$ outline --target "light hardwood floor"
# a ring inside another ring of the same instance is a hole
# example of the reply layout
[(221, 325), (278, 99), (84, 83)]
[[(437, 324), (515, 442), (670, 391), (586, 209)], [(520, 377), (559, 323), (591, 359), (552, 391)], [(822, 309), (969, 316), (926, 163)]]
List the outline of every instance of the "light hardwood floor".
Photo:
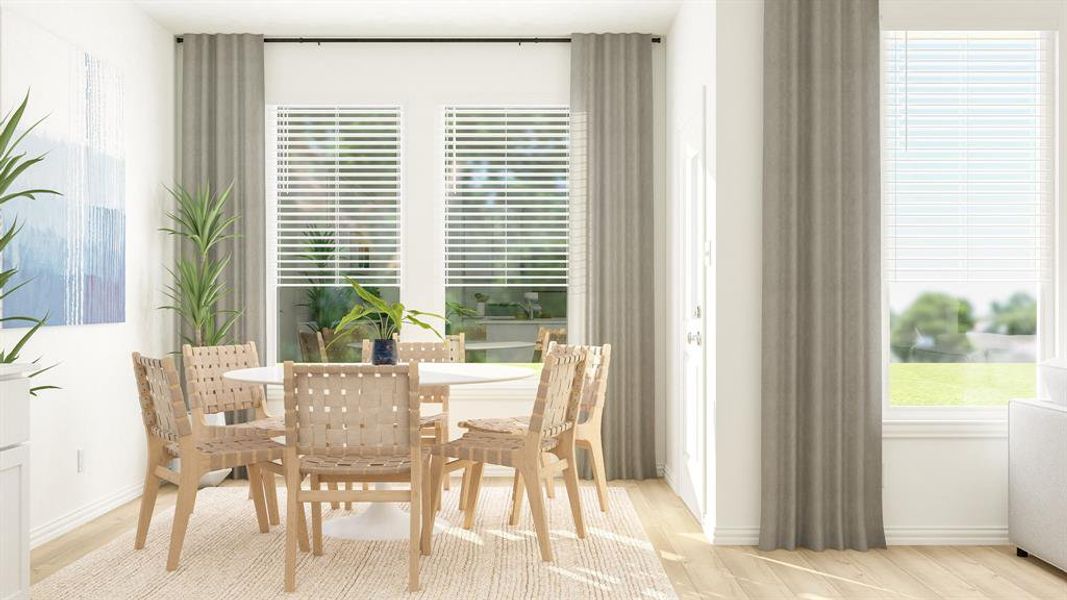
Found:
[[(943, 598), (988, 600), (1067, 599), (1067, 575), (1035, 559), (1018, 559), (1010, 546), (897, 546), (869, 552), (826, 551), (766, 552), (747, 546), (714, 546), (708, 543), (684, 505), (661, 480), (638, 482), (615, 482), (611, 485), (627, 489), (646, 530), (679, 597), (686, 599), (740, 598), (759, 599), (799, 598), (808, 600), (849, 598), (868, 599), (909, 598)], [(31, 558), (32, 582), (37, 582), (136, 526), (138, 505), (136, 500), (33, 550)], [(176, 488), (167, 485), (161, 490), (156, 508), (157, 512), (173, 505)], [(510, 485), (510, 479), (486, 479), (485, 485)]]

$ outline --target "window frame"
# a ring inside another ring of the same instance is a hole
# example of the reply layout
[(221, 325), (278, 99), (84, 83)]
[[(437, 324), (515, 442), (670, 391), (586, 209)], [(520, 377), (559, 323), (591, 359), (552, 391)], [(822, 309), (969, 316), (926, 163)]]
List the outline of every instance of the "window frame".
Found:
[[(261, 349), (261, 359), (268, 365), (278, 364), (278, 295), (279, 291), (277, 238), (278, 232), (278, 181), (277, 174), (278, 160), (277, 113), (279, 107), (294, 106), (298, 103), (284, 104), (268, 104), (265, 108), (264, 166), (265, 170), (265, 241), (264, 245), (266, 273), (265, 278), (265, 348)], [(399, 174), (397, 188), (398, 199), (396, 219), (399, 242), (397, 248), (398, 269), (396, 286), (397, 290), (402, 293), (405, 280), (405, 247), (408, 236), (404, 236), (406, 203), (406, 178), (405, 159), (407, 150), (406, 143), (405, 106), (399, 102), (388, 103), (336, 103), (328, 104), (306, 103), (299, 106), (338, 107), (392, 108), (396, 110), (399, 160)]]
[[(535, 287), (540, 286), (568, 290), (569, 282), (564, 275), (564, 285), (533, 283), (510, 283), (489, 285), (465, 283), (449, 283), (448, 278), (449, 260), (448, 213), (449, 187), (448, 173), (449, 155), (449, 111), (501, 110), (505, 109), (514, 111), (535, 110), (565, 110), (568, 123), (566, 153), (569, 161), (571, 154), (572, 133), (569, 125), (571, 108), (569, 104), (529, 104), (509, 103), (505, 104), (465, 103), (447, 103), (442, 105), (438, 131), (438, 140), (440, 151), (440, 208), (442, 216), (442, 253), (444, 262), (442, 268), (445, 291), (450, 287)], [(567, 232), (563, 236), (563, 240), (569, 240), (571, 220), (570, 207), (570, 196), (572, 189), (569, 171), (567, 177), (567, 201), (568, 211), (566, 217)], [(565, 265), (562, 270), (566, 274), (569, 270), (571, 256), (569, 247), (565, 247)]]
[[(1067, 277), (1060, 276), (1058, 267), (1066, 263), (1067, 246), (1062, 239), (1067, 229), (1067, 215), (1063, 203), (1064, 122), (1060, 108), (1063, 103), (1064, 65), (1060, 20), (1029, 23), (1002, 23), (993, 17), (987, 24), (942, 22), (938, 18), (926, 19), (934, 22), (918, 24), (912, 21), (912, 17), (887, 19), (883, 17), (879, 37), (879, 116), (880, 140), (886, 140), (886, 113), (887, 81), (885, 68), (887, 32), (897, 31), (1037, 31), (1049, 33), (1051, 46), (1048, 73), (1053, 83), (1053, 92), (1049, 98), (1048, 112), (1052, 115), (1053, 159), (1052, 224), (1051, 281), (1038, 283), (1038, 363), (1055, 355), (1065, 347), (1066, 332), (1060, 330), (1056, 317), (1067, 309)], [(881, 365), (882, 385), (881, 396), (883, 423), (888, 437), (926, 437), (926, 433), (951, 437), (1002, 437), (1007, 431), (1000, 425), (1007, 419), (1008, 405), (994, 406), (894, 406), (890, 404), (888, 368), (890, 361), (889, 294), (886, 242), (887, 225), (885, 196), (886, 180), (886, 152), (882, 145), (880, 162), (880, 211), (882, 239), (881, 274)], [(1041, 385), (1037, 381), (1037, 394), (1041, 394)]]

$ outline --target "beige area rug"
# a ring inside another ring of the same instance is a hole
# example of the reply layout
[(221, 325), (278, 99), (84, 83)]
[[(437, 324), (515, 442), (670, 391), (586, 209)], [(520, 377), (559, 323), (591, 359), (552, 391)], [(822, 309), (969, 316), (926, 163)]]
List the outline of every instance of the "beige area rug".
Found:
[[(462, 530), (456, 490), (446, 493), (440, 517), (450, 525), (434, 536), (433, 555), (421, 559), (421, 591), (412, 595), (406, 591), (407, 542), (346, 541), (324, 538), (324, 556), (298, 555), (297, 592), (288, 595), (283, 592), (284, 523), (267, 534), (258, 533), (252, 504), (243, 488), (210, 488), (200, 491), (185, 542), (180, 569), (170, 574), (164, 571), (173, 509), (158, 512), (154, 517), (145, 549), (133, 551), (133, 530), (33, 586), (32, 599), (144, 599), (161, 600), (298, 598), (302, 599), (457, 598), (514, 599), (523, 598), (676, 598), (672, 587), (624, 489), (610, 488), (610, 510), (606, 515), (597, 510), (594, 489), (582, 486), (582, 499), (588, 532), (586, 540), (576, 539), (565, 493), (548, 502), (555, 563), (542, 563), (528, 509), (517, 527), (507, 526), (510, 487), (485, 486), (480, 494), (478, 516), (473, 530)], [(326, 519), (349, 513), (326, 510)]]

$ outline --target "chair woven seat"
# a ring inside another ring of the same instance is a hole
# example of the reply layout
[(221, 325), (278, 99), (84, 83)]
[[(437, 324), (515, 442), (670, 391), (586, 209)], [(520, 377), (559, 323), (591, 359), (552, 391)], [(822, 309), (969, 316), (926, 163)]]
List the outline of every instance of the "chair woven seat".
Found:
[(529, 416), (515, 417), (487, 418), (466, 420), (460, 422), (459, 426), (470, 430), (489, 433), (508, 434), (520, 434), (525, 433), (528, 429), (530, 420)]
[[(515, 466), (514, 456), (523, 450), (527, 439), (526, 435), (503, 434), (472, 431), (458, 439), (444, 444), (434, 445), (433, 453), (441, 456), (494, 464), (506, 466)], [(546, 438), (541, 441), (542, 452), (550, 450), (556, 446), (559, 441), (555, 438)]]
[[(221, 435), (196, 442), (196, 450), (207, 456), (208, 462), (211, 469), (220, 469), (282, 459), (285, 446), (265, 437), (238, 437), (230, 435)], [(178, 454), (178, 443), (167, 443), (167, 450), (177, 457)]]
[[(403, 475), (410, 472), (411, 464), (411, 453), (393, 455), (340, 455), (336, 456), (322, 455), (308, 455), (301, 457), (300, 462), (301, 471), (310, 474), (322, 475), (361, 476), (367, 475), (376, 476)], [(429, 448), (423, 448), (423, 455), (429, 455)]]
[(420, 427), (425, 427), (432, 426), (440, 422), (446, 422), (447, 418), (447, 413), (439, 413), (431, 415), (421, 416), (420, 421)]
[(285, 435), (284, 416), (279, 416), (275, 417), (269, 417), (225, 426), (234, 436), (248, 436), (272, 438), (275, 437), (280, 437)]

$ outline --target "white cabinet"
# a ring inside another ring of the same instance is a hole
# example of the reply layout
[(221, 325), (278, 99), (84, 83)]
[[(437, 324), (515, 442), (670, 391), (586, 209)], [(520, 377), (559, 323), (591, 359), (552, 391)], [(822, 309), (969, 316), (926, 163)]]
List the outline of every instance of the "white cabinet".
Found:
[(1009, 522), (1011, 543), (1017, 547), (1020, 557), (1030, 553), (1059, 568), (1067, 570), (1067, 406), (1040, 401), (1016, 400), (1010, 404), (1010, 509)]
[(16, 370), (10, 365), (0, 365), (0, 600), (15, 600), (28, 599), (30, 583), (29, 556), (29, 380), (21, 375), (26, 367)]

